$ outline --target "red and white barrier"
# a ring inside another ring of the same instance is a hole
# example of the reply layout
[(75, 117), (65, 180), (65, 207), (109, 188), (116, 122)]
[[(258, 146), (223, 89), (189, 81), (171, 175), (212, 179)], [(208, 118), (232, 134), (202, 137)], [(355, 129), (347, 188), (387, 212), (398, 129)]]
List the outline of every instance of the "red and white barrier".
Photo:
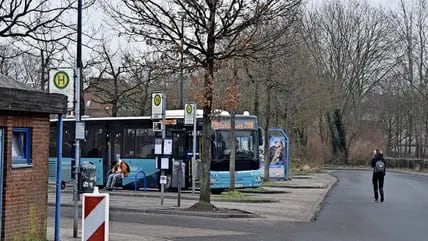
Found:
[(87, 193), (83, 194), (82, 211), (82, 241), (108, 241), (109, 227), (109, 194), (103, 193), (98, 193), (98, 189), (96, 186), (94, 189), (94, 193)]

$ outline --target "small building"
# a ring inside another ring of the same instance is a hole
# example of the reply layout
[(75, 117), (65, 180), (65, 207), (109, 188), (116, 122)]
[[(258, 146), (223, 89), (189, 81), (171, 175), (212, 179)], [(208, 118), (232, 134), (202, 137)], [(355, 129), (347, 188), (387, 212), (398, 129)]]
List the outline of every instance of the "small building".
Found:
[(10, 80), (4, 76), (0, 76), (0, 167), (0, 221), (0, 240), (10, 241), (17, 240), (42, 240), (46, 238), (47, 222), (48, 188), (48, 160), (49, 138), (49, 114), (65, 114), (67, 110), (67, 97), (63, 95), (46, 93), (28, 88), (17, 82)]

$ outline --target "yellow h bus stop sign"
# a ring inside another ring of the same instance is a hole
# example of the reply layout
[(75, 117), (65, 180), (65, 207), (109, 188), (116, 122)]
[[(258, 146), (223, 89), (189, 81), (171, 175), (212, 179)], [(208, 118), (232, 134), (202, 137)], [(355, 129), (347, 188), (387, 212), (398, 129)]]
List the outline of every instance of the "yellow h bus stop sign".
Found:
[(68, 100), (68, 108), (70, 111), (73, 107), (74, 99), (74, 73), (72, 68), (62, 68), (60, 69), (50, 69), (49, 72), (49, 91), (50, 93), (54, 93), (63, 94), (67, 96)]

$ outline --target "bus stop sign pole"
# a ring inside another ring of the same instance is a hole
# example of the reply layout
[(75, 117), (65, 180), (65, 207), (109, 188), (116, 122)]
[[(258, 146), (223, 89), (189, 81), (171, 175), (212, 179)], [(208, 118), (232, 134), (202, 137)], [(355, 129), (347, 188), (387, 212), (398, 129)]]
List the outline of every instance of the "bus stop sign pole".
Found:
[(61, 169), (62, 165), (62, 150), (63, 128), (63, 118), (62, 114), (59, 114), (58, 119), (57, 152), (56, 178), (56, 196), (55, 217), (55, 223), (54, 240), (56, 241), (60, 241), (60, 218), (61, 198), (61, 191), (62, 173)]
[[(162, 145), (161, 154), (161, 158), (164, 158), (164, 151), (165, 145), (166, 131), (165, 127), (166, 111), (165, 112), (166, 106), (166, 101), (164, 93), (162, 96), (162, 122), (161, 126), (162, 130)], [(161, 206), (163, 206), (164, 202), (164, 193), (165, 185), (163, 181), (161, 184)], [(165, 172), (163, 168), (161, 166), (161, 176), (162, 178), (165, 174)]]
[(193, 119), (193, 134), (192, 157), (192, 194), (196, 193), (195, 192), (195, 177), (196, 173), (195, 169), (196, 163), (196, 139), (197, 123), (196, 116), (197, 108), (196, 104), (194, 104)]

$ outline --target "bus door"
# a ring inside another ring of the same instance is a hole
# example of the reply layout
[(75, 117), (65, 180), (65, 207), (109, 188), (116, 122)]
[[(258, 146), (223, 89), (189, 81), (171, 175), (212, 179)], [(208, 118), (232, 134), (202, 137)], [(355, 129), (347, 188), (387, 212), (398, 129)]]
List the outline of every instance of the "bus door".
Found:
[[(181, 186), (182, 188), (186, 188), (188, 185), (187, 179), (188, 175), (187, 168), (188, 164), (186, 160), (186, 150), (188, 146), (188, 140), (186, 132), (183, 130), (171, 130), (172, 140), (172, 156), (173, 160), (172, 167), (172, 180), (171, 187), (176, 188), (178, 187), (179, 175), (181, 174), (182, 179)], [(181, 169), (180, 168), (180, 163), (182, 164)]]

